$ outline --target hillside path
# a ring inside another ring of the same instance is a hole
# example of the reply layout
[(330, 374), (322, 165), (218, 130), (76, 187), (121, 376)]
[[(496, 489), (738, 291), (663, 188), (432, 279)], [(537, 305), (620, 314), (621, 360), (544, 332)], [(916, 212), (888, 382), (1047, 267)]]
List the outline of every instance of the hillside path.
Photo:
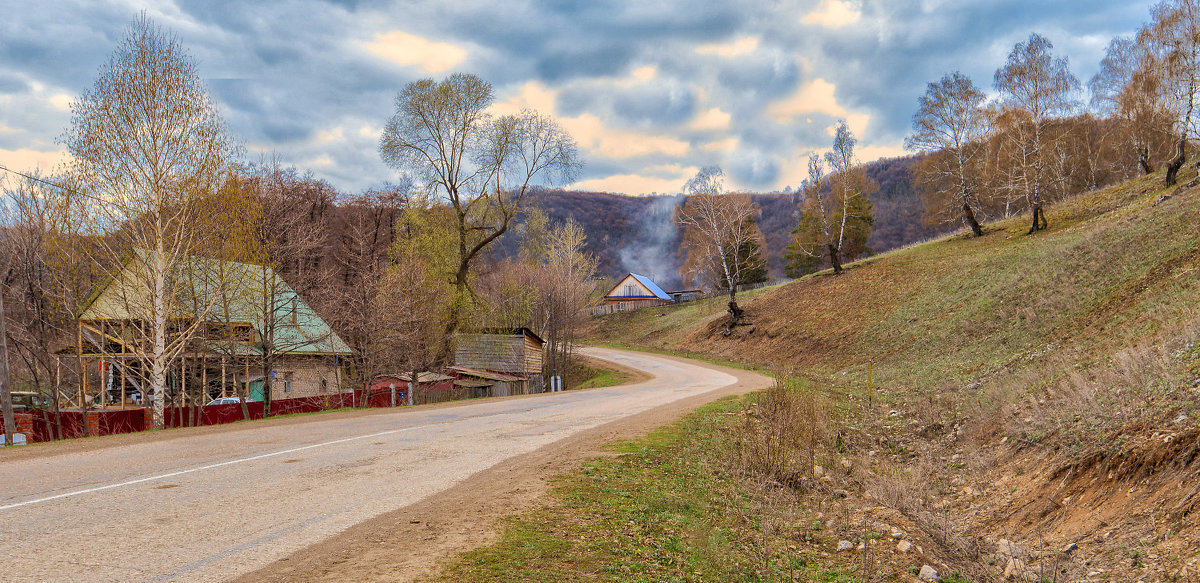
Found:
[(2, 581), (224, 581), (240, 577), (245, 581), (404, 580), (429, 570), (437, 558), (490, 541), (495, 519), (535, 505), (547, 478), (599, 453), (602, 443), (648, 431), (709, 400), (766, 386), (766, 377), (677, 358), (590, 347), (584, 353), (647, 373), (651, 379), (618, 387), (456, 403), (452, 405), (313, 415), (282, 420), (29, 446), (0, 453), (0, 534), (5, 556), (0, 572)]

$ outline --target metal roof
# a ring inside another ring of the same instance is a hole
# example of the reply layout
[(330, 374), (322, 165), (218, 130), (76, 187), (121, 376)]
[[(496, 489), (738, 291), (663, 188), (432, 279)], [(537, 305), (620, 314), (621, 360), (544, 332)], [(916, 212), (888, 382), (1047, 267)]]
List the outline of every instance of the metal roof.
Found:
[[(347, 355), (353, 353), (349, 347), (283, 279), (269, 266), (190, 256), (178, 263), (179, 277), (190, 282), (190, 297), (174, 303), (175, 317), (197, 317), (187, 309), (207, 310), (198, 317), (211, 322), (249, 324), (261, 335), (265, 326), (263, 308), (268, 293), (272, 293), (271, 306), (275, 322), (274, 345), (280, 354), (305, 355)], [(146, 263), (153, 255), (152, 251), (135, 249), (125, 257), (119, 270), (108, 277), (90, 294), (78, 311), (78, 320), (148, 320), (149, 292), (142, 282)], [(239, 345), (236, 350), (250, 354), (262, 353), (258, 342)]]
[(481, 370), (458, 366), (454, 366), (447, 369), (460, 374), (466, 376), (501, 382), (511, 382), (528, 380), (526, 377), (514, 375)]
[(649, 277), (634, 273), (630, 273), (630, 275), (649, 289), (658, 299), (670, 300), (671, 298), (664, 290), (649, 278)]

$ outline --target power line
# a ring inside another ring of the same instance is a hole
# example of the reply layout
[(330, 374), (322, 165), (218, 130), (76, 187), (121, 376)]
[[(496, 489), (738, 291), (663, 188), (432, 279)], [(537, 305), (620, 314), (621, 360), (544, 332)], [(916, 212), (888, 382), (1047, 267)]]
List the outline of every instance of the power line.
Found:
[(100, 202), (104, 202), (102, 199), (94, 195), (89, 194), (43, 179), (39, 177), (9, 168), (0, 163), (0, 169), (5, 171), (25, 178), (34, 181), (65, 191), (69, 193), (88, 198)]

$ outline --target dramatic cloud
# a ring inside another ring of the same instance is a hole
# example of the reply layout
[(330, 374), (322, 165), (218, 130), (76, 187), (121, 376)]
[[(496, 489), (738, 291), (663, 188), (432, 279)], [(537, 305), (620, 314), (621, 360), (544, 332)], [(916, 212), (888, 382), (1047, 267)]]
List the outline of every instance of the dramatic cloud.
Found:
[(577, 140), (586, 165), (577, 187), (630, 193), (675, 192), (697, 168), (716, 163), (726, 170), (730, 187), (770, 191), (800, 184), (808, 152), (826, 150), (838, 119), (846, 119), (860, 141), (860, 159), (898, 155), (924, 84), (959, 69), (985, 88), (1015, 42), (1036, 31), (1050, 38), (1083, 82), (1094, 73), (1109, 38), (1133, 32), (1148, 16), (1149, 0), (1026, 0), (962, 2), (946, 0), (801, 0), (789, 3), (749, 0), (716, 3), (534, 0), (405, 0), (265, 0), (261, 2), (186, 0), (48, 0), (23, 4), (0, 21), (0, 165), (48, 170), (66, 155), (56, 140), (68, 126), (70, 101), (89, 86), (128, 25), (140, 11), (177, 36), (195, 58), (233, 132), (243, 140), (250, 157), (272, 156), (326, 179), (343, 191), (356, 192), (397, 178), (377, 157), (378, 136), (393, 108), (394, 95), (410, 80), (471, 71), (496, 84), (496, 114), (530, 108), (553, 115)]

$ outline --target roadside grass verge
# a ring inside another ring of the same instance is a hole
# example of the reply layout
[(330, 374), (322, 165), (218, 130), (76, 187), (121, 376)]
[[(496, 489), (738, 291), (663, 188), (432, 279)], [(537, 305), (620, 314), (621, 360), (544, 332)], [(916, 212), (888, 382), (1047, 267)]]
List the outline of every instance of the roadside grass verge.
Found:
[(743, 581), (788, 580), (832, 582), (858, 581), (857, 566), (831, 552), (837, 533), (812, 516), (800, 499), (810, 494), (802, 484), (787, 486), (753, 471), (746, 463), (745, 424), (766, 392), (743, 397), (721, 399), (650, 435), (615, 446), (613, 456), (589, 461), (577, 471), (556, 478), (549, 507), (506, 520), (497, 543), (464, 554), (444, 565), (438, 581), (516, 582), (607, 581)]

